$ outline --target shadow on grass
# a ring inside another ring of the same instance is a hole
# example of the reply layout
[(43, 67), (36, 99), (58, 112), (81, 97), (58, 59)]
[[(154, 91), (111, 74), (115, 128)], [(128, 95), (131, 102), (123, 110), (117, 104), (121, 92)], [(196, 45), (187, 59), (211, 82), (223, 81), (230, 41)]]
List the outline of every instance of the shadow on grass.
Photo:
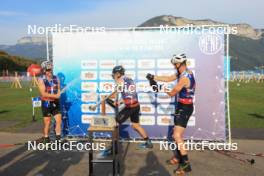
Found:
[(260, 119), (264, 119), (264, 115), (256, 114), (257, 113), (252, 113), (247, 115)]
[(0, 110), (0, 114), (4, 114), (10, 112), (9, 110), (2, 110), (1, 112)]

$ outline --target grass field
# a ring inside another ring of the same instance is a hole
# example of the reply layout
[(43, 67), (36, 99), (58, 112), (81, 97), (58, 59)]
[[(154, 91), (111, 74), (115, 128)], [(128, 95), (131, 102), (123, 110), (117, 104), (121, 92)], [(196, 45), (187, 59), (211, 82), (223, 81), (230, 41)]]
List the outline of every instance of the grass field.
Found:
[[(28, 125), (32, 120), (32, 115), (31, 96), (37, 96), (38, 92), (37, 88), (32, 88), (32, 92), (29, 91), (29, 84), (28, 82), (24, 82), (23, 84), (22, 82), (22, 89), (18, 89), (10, 88), (10, 84), (8, 83), (0, 83), (0, 119), (1, 131), (15, 131)], [(39, 118), (41, 114), (39, 109), (37, 109), (36, 112), (36, 116), (38, 120), (42, 120)], [(10, 127), (5, 127), (5, 126), (9, 126)]]
[(264, 83), (245, 83), (231, 82), (230, 85), (230, 105), (231, 127), (233, 128), (264, 128)]
[[(264, 83), (259, 84), (255, 83), (234, 83), (230, 82), (230, 104), (231, 126), (233, 128), (264, 128)], [(4, 83), (0, 83), (0, 131), (15, 131), (24, 127), (31, 123), (32, 117), (31, 96), (37, 96), (38, 92), (37, 88), (33, 88), (32, 95), (29, 90), (29, 83), (24, 83), (22, 89), (11, 89), (10, 84)], [(36, 116), (39, 122), (41, 119), (41, 113), (39, 108), (36, 112)]]

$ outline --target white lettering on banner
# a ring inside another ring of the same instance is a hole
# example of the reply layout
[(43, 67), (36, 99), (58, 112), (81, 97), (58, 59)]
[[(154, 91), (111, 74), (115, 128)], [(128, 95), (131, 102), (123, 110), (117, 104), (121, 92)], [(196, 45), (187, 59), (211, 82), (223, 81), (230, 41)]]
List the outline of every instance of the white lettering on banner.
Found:
[(174, 117), (169, 115), (164, 115), (166, 116), (157, 116), (157, 124), (163, 126), (175, 125), (174, 124)]
[(118, 65), (122, 65), (124, 68), (128, 69), (135, 68), (136, 64), (135, 60), (133, 59), (120, 59), (122, 60), (118, 60)]
[(82, 99), (81, 97), (83, 103), (84, 102), (97, 102), (97, 98), (98, 98), (96, 94), (94, 93), (82, 93)]
[(195, 126), (195, 118), (196, 120), (195, 116), (191, 116), (189, 119), (187, 126)]
[(97, 69), (97, 60), (93, 59), (88, 59), (90, 60), (82, 60), (81, 63), (81, 68), (84, 69)]
[(175, 106), (171, 104), (159, 104), (157, 107), (157, 113), (160, 114), (164, 114), (165, 115), (170, 114), (174, 114), (175, 112)]
[(100, 69), (112, 69), (115, 65), (116, 67), (116, 60), (110, 59), (108, 60), (100, 60), (100, 65), (99, 63)]
[(151, 104), (141, 104), (141, 113), (144, 114), (154, 114), (155, 112), (155, 106)]
[(171, 64), (171, 60), (169, 59), (157, 59), (157, 66), (162, 69), (172, 69), (175, 67)]
[(81, 74), (81, 79), (84, 80), (96, 80), (97, 78), (97, 72), (95, 71), (82, 71)]
[(99, 79), (102, 80), (112, 80), (113, 79), (111, 73), (111, 71), (100, 71), (99, 76), (100, 74)]
[(97, 89), (97, 82), (82, 82), (81, 85), (81, 90), (84, 91), (90, 91), (95, 92)]
[(140, 124), (143, 125), (155, 125), (155, 117), (153, 116), (140, 116)]
[(154, 70), (155, 64), (155, 60), (153, 59), (138, 59), (138, 68), (143, 69), (152, 69), (153, 68)]
[(81, 117), (82, 123), (86, 124), (90, 124), (92, 120), (93, 116), (91, 115), (83, 114)]

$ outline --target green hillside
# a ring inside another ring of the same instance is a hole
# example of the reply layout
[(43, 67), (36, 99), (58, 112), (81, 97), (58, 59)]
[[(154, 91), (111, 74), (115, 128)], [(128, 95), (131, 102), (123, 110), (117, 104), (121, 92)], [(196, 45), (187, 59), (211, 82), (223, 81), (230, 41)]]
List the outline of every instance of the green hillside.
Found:
[(18, 56), (14, 56), (10, 55), (7, 53), (3, 51), (0, 51), (0, 71), (7, 69), (8, 69), (9, 72), (16, 71), (18, 71), (25, 72), (28, 66), (33, 63), (37, 63), (38, 62), (28, 59)]
[(230, 55), (232, 56), (231, 63), (231, 70), (251, 70), (255, 68), (253, 67), (264, 65), (264, 40), (263, 38), (259, 40), (255, 40), (248, 38), (235, 36), (231, 36), (230, 39)]

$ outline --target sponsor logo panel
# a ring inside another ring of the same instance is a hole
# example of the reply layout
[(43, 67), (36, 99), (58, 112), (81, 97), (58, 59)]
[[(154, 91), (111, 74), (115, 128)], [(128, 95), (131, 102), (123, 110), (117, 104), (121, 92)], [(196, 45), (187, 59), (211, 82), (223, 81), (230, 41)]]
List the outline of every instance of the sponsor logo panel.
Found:
[(153, 116), (140, 116), (140, 124), (143, 125), (155, 125), (155, 117)]
[(81, 74), (81, 79), (84, 80), (96, 80), (97, 78), (97, 72), (95, 71), (82, 71)]

